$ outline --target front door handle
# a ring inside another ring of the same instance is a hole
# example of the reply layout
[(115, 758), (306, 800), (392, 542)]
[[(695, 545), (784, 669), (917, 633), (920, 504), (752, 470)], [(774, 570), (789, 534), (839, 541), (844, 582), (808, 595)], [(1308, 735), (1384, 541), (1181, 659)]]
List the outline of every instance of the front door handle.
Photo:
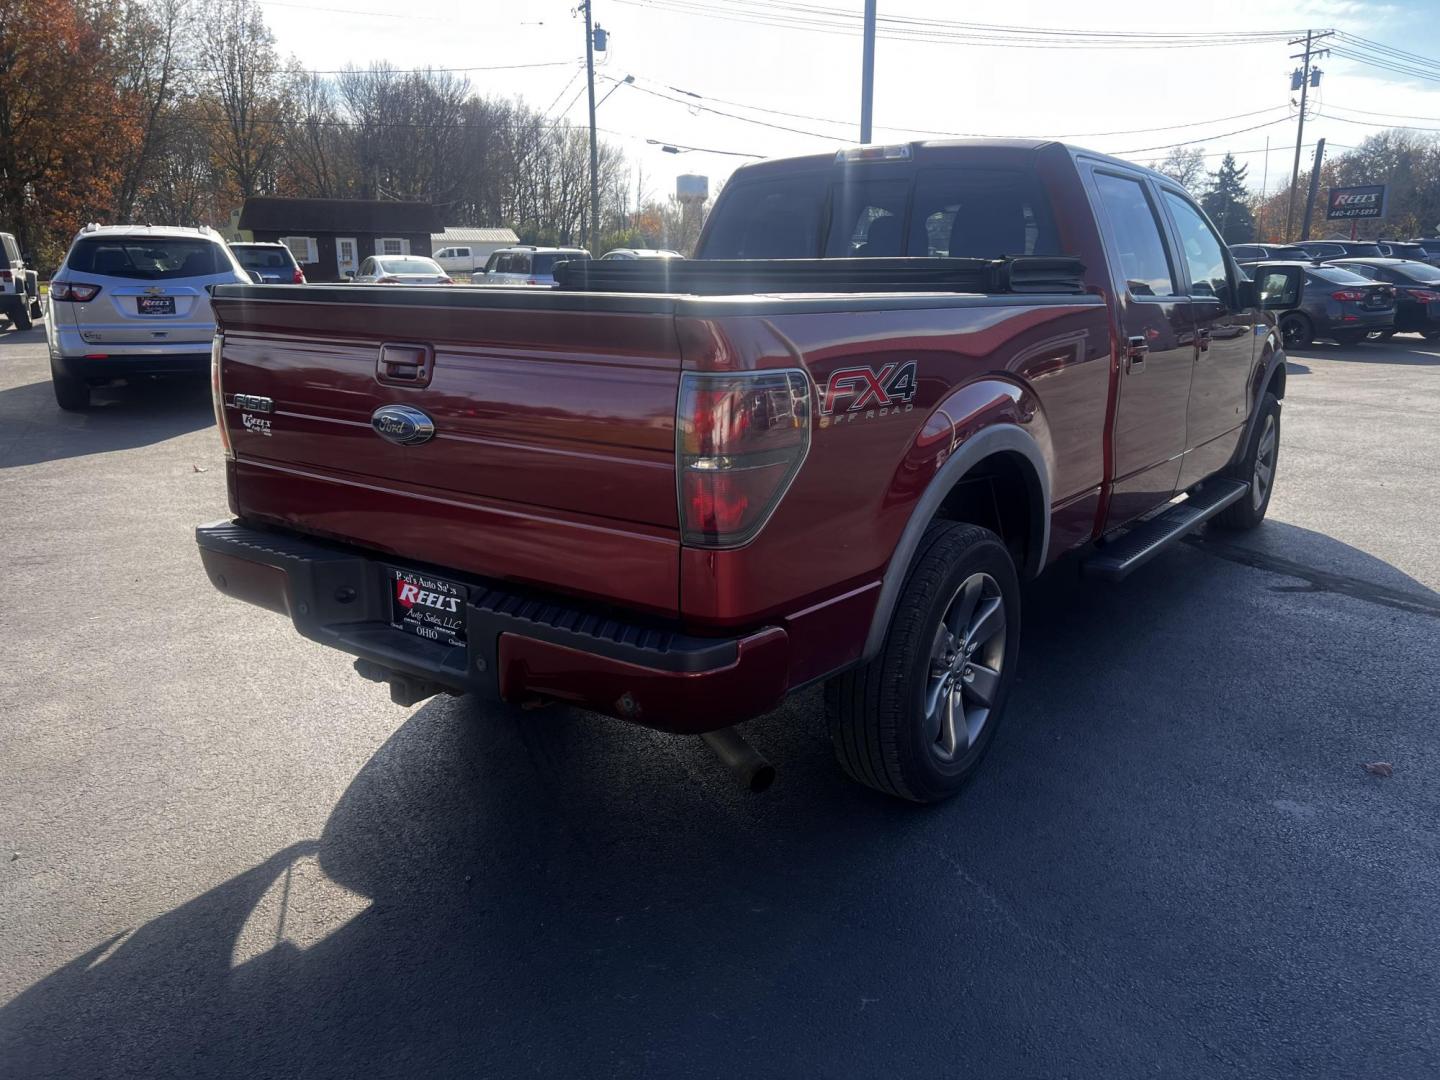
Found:
[(1128, 337), (1126, 356), (1126, 373), (1140, 373), (1144, 371), (1145, 365), (1145, 359), (1149, 351), (1149, 346), (1145, 335)]

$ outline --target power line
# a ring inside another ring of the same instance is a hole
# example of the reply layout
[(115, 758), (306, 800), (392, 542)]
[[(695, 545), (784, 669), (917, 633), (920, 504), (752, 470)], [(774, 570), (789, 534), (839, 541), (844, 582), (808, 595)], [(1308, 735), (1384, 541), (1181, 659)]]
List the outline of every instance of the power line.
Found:
[(1158, 151), (1193, 145), (1265, 128), (1288, 121), (1290, 117), (1283, 117), (1263, 123), (1227, 132), (1215, 134), (1202, 138), (1162, 145), (1128, 150), (1110, 152), (1118, 156)]
[[(987, 24), (880, 16), (878, 35), (889, 39), (1027, 48), (1185, 48), (1270, 43), (1283, 40), (1294, 30), (1249, 32), (1157, 33), (1112, 32), (1054, 28), (1006, 27)], [(714, 7), (700, 0), (615, 0), (626, 5), (679, 14), (690, 14), (728, 21), (852, 36), (861, 32), (856, 13), (802, 5), (767, 4), (759, 0), (734, 0), (722, 7)]]
[[(1007, 134), (947, 131), (903, 126), (875, 124), (876, 128), (895, 132), (963, 138), (1004, 138), (1008, 137), (1069, 139), (1112, 136), (1174, 130), (1248, 118), (1281, 109), (1289, 109), (1289, 105), (1279, 105), (1228, 116), (1136, 129), (1027, 136), (1015, 136)], [(674, 93), (701, 100), (706, 100), (774, 115), (852, 127), (853, 121), (781, 110), (703, 94), (645, 77), (643, 81), (663, 86)]]

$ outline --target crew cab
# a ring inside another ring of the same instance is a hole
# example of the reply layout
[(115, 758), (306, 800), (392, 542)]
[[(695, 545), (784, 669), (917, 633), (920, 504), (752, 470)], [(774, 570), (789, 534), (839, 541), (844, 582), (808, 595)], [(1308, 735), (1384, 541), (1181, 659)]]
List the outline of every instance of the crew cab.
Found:
[(231, 517), (196, 530), (206, 573), (221, 592), (287, 615), (301, 634), (355, 656), (359, 674), (388, 682), (397, 702), (468, 691), (517, 703), (564, 701), (669, 732), (714, 733), (773, 709), (789, 692), (821, 682), (838, 762), (856, 780), (901, 798), (930, 802), (954, 794), (986, 753), (1015, 682), (1022, 581), (1067, 558), (1100, 577), (1118, 579), (1203, 522), (1248, 529), (1265, 517), (1277, 466), (1285, 365), (1271, 310), (1296, 306), (1303, 270), (1281, 265), (1250, 281), (1188, 193), (1157, 172), (1056, 142), (989, 140), (865, 147), (741, 167), (718, 198), (693, 260), (575, 261), (558, 266), (556, 288), (216, 287), (215, 406), (226, 462)]

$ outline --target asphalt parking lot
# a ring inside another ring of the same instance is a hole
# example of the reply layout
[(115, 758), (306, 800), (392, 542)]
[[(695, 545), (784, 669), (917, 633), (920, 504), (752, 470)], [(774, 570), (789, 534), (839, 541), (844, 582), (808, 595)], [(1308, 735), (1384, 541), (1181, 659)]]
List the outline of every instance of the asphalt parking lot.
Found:
[(223, 471), (205, 382), (113, 391), (88, 415), (61, 414), (51, 398), (42, 331), (0, 331), (0, 501), (7, 601), (0, 612), (0, 1077), (625, 1076), (1423, 1077), (1440, 1075), (1440, 512), (1440, 348), (1413, 337), (1350, 349), (1319, 345), (1292, 358), (1277, 487), (1268, 523), (1244, 538), (1219, 533), (1182, 545), (1116, 587), (1057, 572), (1027, 590), (1020, 680), (986, 768), (958, 801), (926, 810), (892, 802), (846, 782), (834, 766), (813, 692), (746, 728), (780, 773), (768, 794), (744, 795), (698, 743), (567, 710), (488, 711), (463, 698), (400, 708), (338, 655), (299, 639), (280, 618), (216, 595), (199, 569), (190, 528), (225, 514)]

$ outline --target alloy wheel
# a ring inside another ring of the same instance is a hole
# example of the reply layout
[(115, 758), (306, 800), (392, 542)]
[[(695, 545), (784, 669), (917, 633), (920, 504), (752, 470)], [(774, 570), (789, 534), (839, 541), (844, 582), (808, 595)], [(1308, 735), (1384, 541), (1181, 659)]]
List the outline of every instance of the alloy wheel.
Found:
[(1254, 473), (1251, 485), (1251, 495), (1252, 505), (1257, 511), (1263, 506), (1268, 496), (1275, 472), (1278, 444), (1275, 416), (1272, 411), (1266, 415), (1256, 453)]
[(1000, 688), (1006, 636), (1006, 610), (998, 582), (988, 574), (979, 571), (965, 579), (950, 599), (935, 633), (924, 700), (926, 729), (932, 738), (932, 750), (939, 759), (948, 762), (961, 758), (980, 740)]

